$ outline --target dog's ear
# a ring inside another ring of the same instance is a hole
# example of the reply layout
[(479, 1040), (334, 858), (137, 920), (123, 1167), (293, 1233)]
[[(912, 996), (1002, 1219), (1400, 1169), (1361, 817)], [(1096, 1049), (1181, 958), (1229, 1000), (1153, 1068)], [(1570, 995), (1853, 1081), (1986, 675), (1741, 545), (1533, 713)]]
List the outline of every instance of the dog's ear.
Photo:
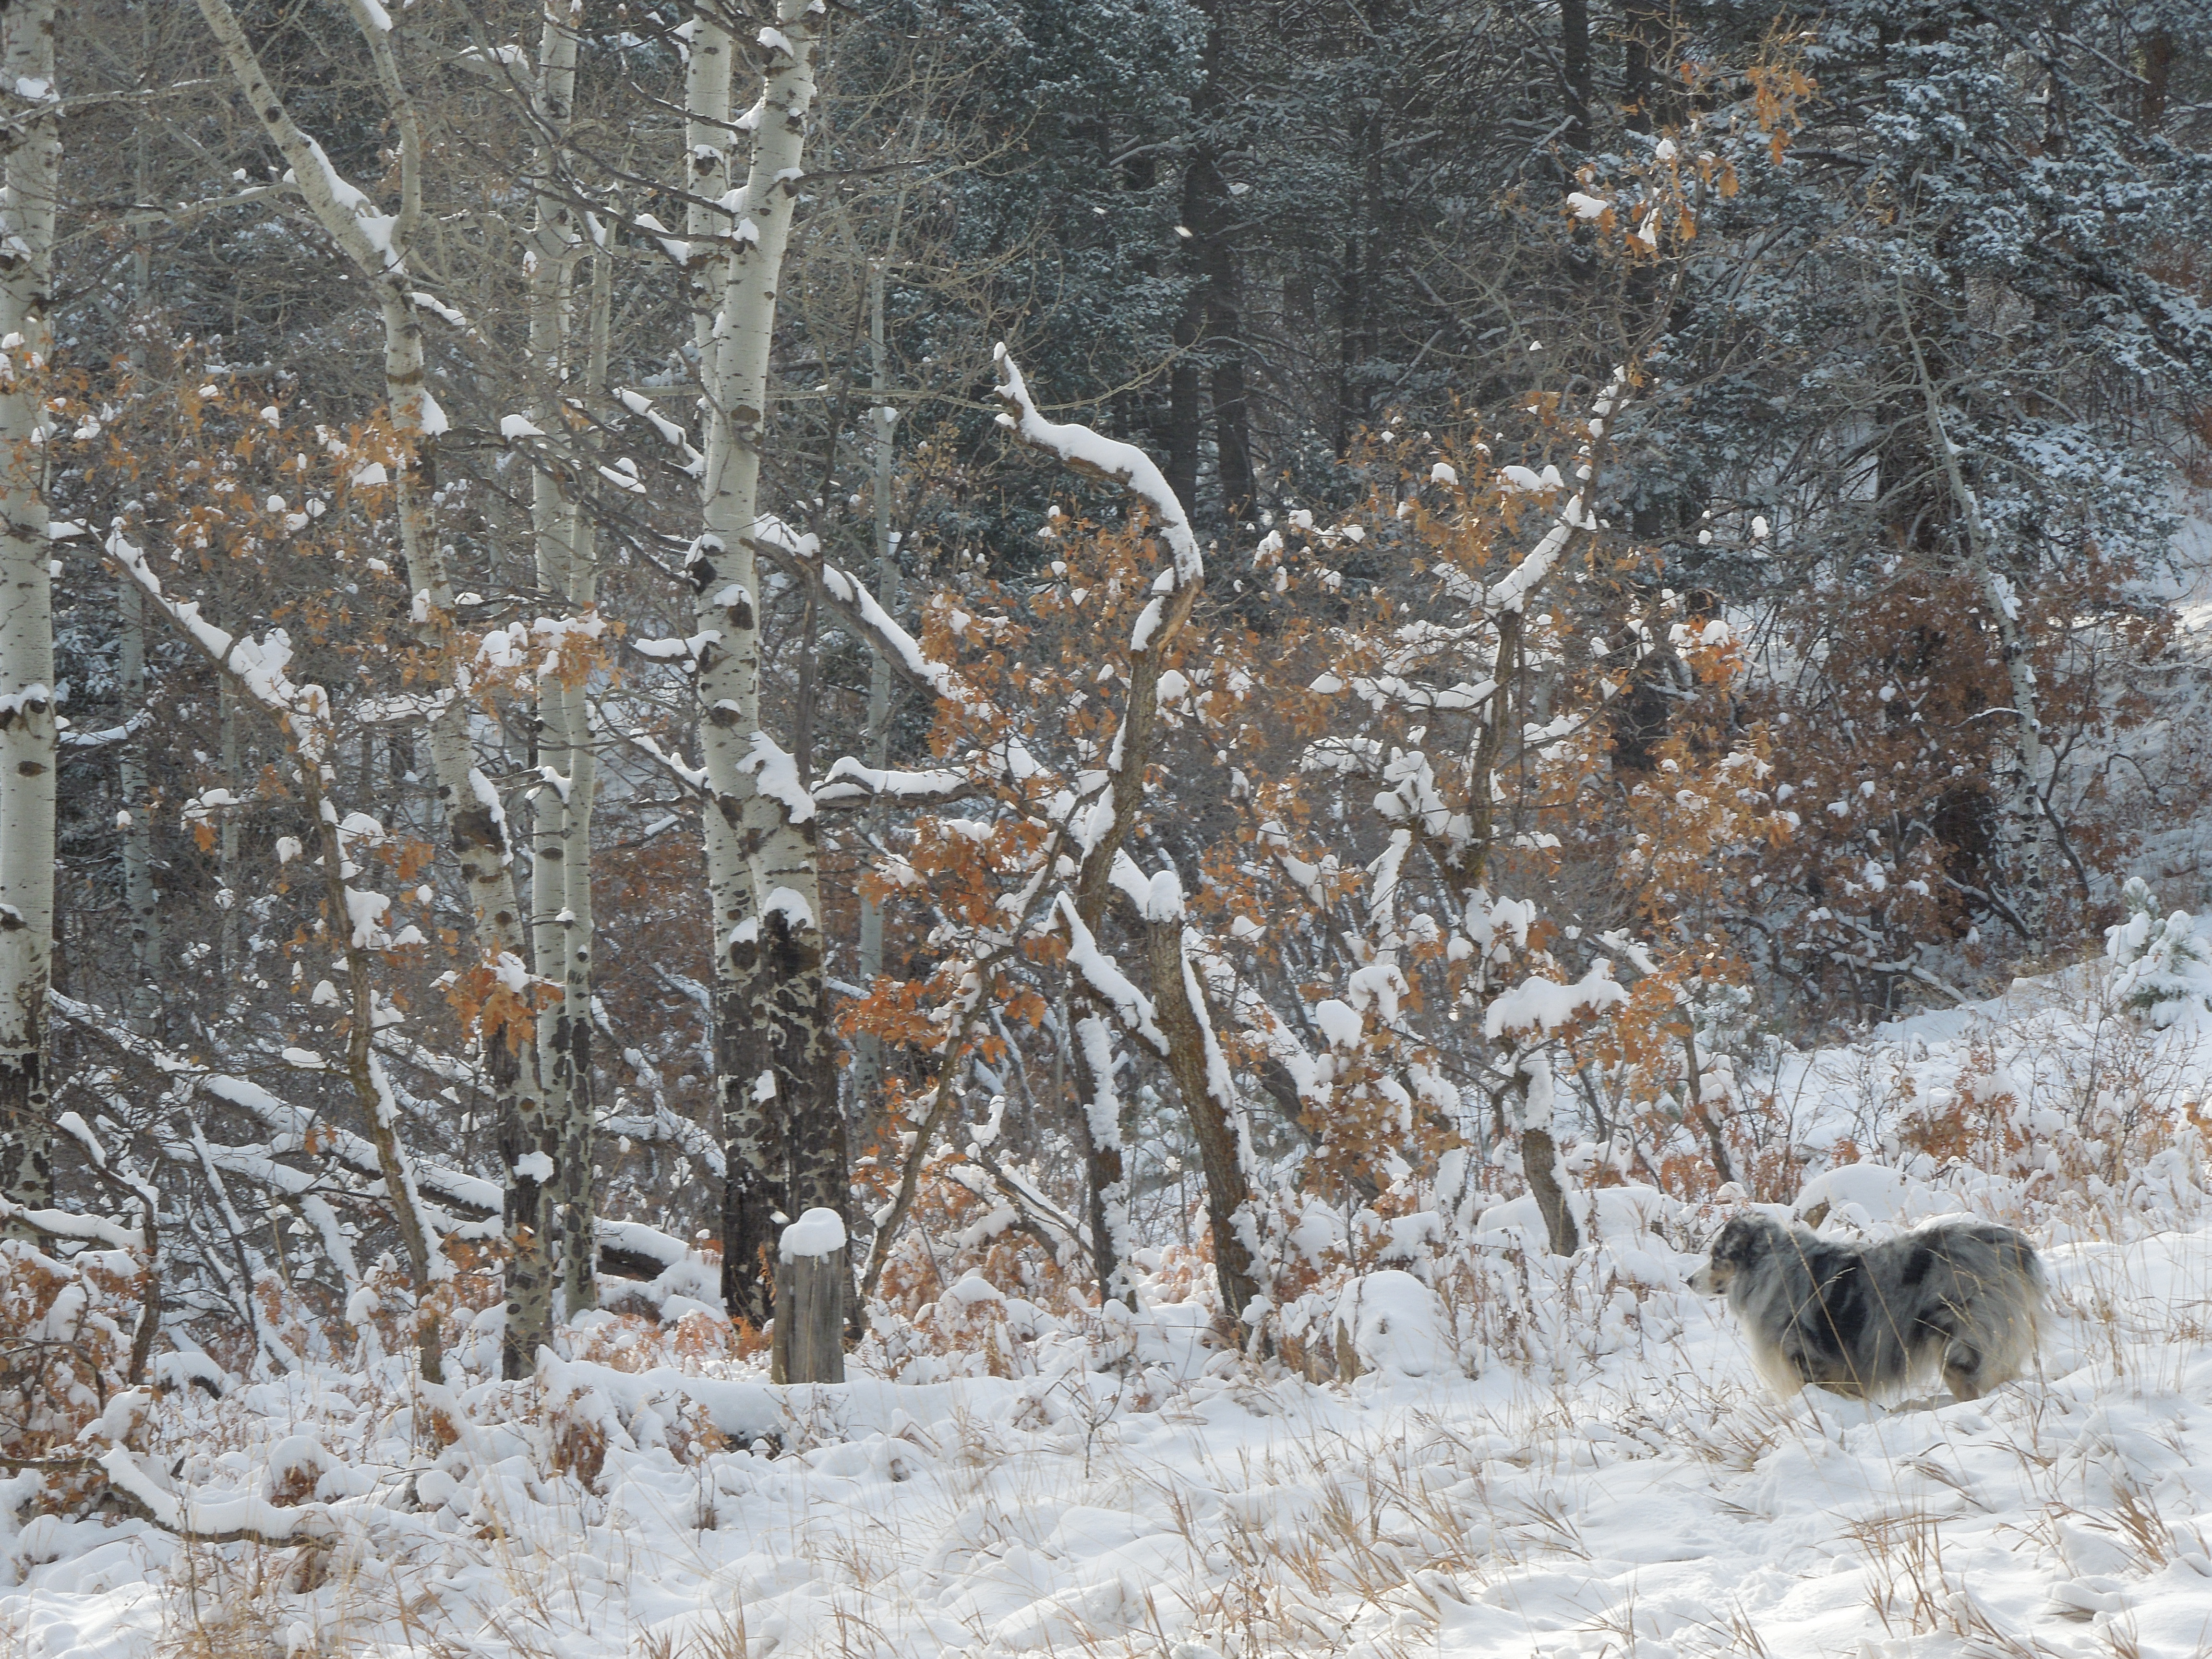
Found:
[(1753, 1247), (1755, 1233), (1754, 1225), (1751, 1218), (1742, 1215), (1730, 1217), (1712, 1241), (1711, 1252), (1715, 1259), (1740, 1262), (1748, 1258)]

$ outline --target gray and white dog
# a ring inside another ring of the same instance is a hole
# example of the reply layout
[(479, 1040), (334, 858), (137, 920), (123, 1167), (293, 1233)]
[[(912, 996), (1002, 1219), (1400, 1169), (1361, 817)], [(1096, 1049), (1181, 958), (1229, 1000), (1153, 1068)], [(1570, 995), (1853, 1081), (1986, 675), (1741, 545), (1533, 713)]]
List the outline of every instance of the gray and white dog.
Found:
[(1713, 1238), (1707, 1262), (1689, 1279), (1699, 1294), (1725, 1297), (1749, 1340), (1755, 1367), (1785, 1398), (1810, 1384), (1855, 1399), (1893, 1396), (1939, 1373), (1955, 1398), (1972, 1401), (2018, 1376), (2034, 1352), (2047, 1280), (2031, 1243), (2012, 1228), (1980, 1222), (1933, 1225), (1869, 1246), (1824, 1239), (1808, 1229), (1753, 1212), (1731, 1218)]

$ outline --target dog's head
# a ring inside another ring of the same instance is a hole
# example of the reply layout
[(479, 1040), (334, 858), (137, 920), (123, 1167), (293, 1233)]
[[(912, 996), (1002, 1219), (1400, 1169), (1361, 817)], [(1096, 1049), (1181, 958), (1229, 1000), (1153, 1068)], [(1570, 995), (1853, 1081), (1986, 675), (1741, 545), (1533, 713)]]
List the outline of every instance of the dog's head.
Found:
[(1696, 1293), (1710, 1296), (1725, 1295), (1737, 1273), (1749, 1267), (1768, 1244), (1770, 1226), (1762, 1217), (1740, 1215), (1729, 1219), (1712, 1238), (1706, 1263), (1690, 1276), (1689, 1287)]

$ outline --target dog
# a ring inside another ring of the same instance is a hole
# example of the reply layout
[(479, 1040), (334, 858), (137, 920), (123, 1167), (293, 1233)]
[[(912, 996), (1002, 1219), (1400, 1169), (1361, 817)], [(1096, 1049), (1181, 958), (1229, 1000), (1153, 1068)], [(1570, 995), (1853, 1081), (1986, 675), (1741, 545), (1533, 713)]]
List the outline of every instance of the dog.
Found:
[(1689, 1279), (1694, 1292), (1725, 1297), (1750, 1342), (1754, 1366), (1785, 1399), (1810, 1384), (1851, 1399), (1891, 1398), (1939, 1373), (1956, 1400), (1971, 1401), (2018, 1376), (2034, 1352), (2048, 1281), (2032, 1243), (2011, 1228), (1988, 1223), (1937, 1224), (1869, 1246), (1834, 1241), (1762, 1213), (1744, 1213), (1729, 1219), (1711, 1241), (1708, 1260)]

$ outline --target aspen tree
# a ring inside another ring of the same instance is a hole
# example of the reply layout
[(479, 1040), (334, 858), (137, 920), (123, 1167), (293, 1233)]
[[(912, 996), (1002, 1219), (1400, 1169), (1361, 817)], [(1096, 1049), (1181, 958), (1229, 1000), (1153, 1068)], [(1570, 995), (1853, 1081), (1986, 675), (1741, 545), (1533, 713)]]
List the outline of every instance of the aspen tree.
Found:
[(48, 512), (43, 488), (40, 378), (52, 349), (50, 288), (60, 143), (57, 126), (53, 0), (22, 0), (0, 12), (0, 69), (20, 105), (4, 125), (4, 180), (0, 180), (0, 1196), (37, 1209), (51, 1206), (53, 1192), (48, 1103), (46, 1008), (52, 965), (58, 713), (53, 650)]
[[(460, 648), (453, 586), (431, 520), (436, 449), (447, 418), (426, 387), (422, 304), (410, 267), (410, 252), (423, 222), (422, 121), (398, 66), (389, 15), (371, 0), (348, 0), (399, 142), (400, 205), (391, 216), (335, 169), (319, 143), (299, 127), (270, 82), (228, 0), (198, 0), (244, 99), (290, 166), (289, 182), (373, 291), (383, 325), (384, 374), (390, 422), (404, 453), (394, 483), (416, 638), (438, 672), (440, 684), (424, 701), (437, 793), (471, 901), (486, 985), (521, 969), (526, 959), (526, 932), (512, 875), (512, 844), (501, 796), (473, 761), (469, 732), (471, 669)], [(521, 1370), (551, 1326), (550, 1240), (540, 1217), (541, 1191), (556, 1180), (558, 1139), (545, 1122), (533, 1048), (511, 1042), (503, 1024), (488, 1024), (483, 1034), (485, 1068), (501, 1117), (541, 1125), (534, 1146), (511, 1146), (507, 1170), (511, 1215), (506, 1369)]]

